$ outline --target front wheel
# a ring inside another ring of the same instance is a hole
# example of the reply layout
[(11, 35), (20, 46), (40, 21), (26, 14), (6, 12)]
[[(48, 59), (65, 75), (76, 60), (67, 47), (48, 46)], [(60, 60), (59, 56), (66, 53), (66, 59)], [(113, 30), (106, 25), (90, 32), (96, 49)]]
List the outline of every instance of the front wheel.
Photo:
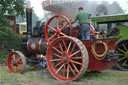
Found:
[(11, 52), (8, 57), (8, 68), (10, 72), (15, 73), (23, 73), (25, 69), (26, 65), (26, 59), (24, 55), (19, 51), (13, 51), (15, 52)]

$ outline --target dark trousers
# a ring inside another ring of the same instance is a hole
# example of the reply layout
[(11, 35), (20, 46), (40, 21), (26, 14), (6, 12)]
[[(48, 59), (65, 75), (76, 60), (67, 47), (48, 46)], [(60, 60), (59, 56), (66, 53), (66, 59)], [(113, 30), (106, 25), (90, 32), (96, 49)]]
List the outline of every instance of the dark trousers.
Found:
[(90, 40), (90, 34), (89, 36), (90, 32), (90, 28), (89, 24), (81, 24), (80, 27), (80, 29), (82, 40)]

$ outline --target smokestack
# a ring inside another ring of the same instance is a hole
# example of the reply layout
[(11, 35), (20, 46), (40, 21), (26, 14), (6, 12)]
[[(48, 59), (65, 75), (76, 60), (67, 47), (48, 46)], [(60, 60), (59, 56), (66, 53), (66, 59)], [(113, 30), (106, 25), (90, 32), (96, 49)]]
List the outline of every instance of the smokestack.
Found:
[(30, 1), (27, 1), (26, 4), (26, 15), (27, 27), (27, 36), (30, 37), (31, 37), (32, 33), (32, 10)]

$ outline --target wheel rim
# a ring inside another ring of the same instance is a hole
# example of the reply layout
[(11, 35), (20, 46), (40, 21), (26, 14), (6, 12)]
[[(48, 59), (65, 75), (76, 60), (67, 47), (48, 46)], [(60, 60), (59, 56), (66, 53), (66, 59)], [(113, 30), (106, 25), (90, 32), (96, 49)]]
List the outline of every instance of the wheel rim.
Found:
[[(60, 15), (56, 15), (56, 16), (51, 17), (48, 21), (45, 27), (45, 35), (46, 39), (50, 45), (51, 41), (52, 41), (56, 38), (62, 36), (71, 36), (71, 24), (68, 18), (64, 16)], [(49, 24), (53, 21), (52, 20), (56, 19), (56, 27), (53, 27)], [(59, 21), (62, 20), (60, 21), (64, 20), (62, 21), (67, 23), (63, 25), (62, 26), (62, 22)], [(64, 31), (63, 33), (64, 30), (69, 30), (65, 32), (69, 32), (66, 34)], [(68, 25), (69, 29), (65, 27), (67, 27)], [(51, 33), (48, 32), (51, 31)]]
[[(63, 37), (65, 38), (59, 38), (54, 41), (50, 46), (47, 53), (47, 64), (50, 71), (53, 76), (57, 79), (63, 81), (70, 81), (75, 80), (81, 76), (86, 71), (88, 64), (88, 56), (87, 52), (85, 51), (86, 50), (82, 51), (81, 47), (79, 47), (79, 45), (70, 38), (69, 37), (67, 38)], [(82, 54), (84, 53), (82, 52), (85, 52), (87, 55), (87, 56)], [(85, 46), (84, 48), (86, 49)], [(87, 58), (84, 57), (86, 56)]]
[(8, 68), (10, 72), (15, 73), (22, 73), (24, 69), (24, 65), (27, 63), (23, 62), (26, 60), (21, 57), (23, 57), (20, 53), (16, 52), (12, 52), (12, 54), (11, 52), (8, 58)]
[(120, 65), (123, 69), (128, 70), (128, 40), (125, 40), (121, 42), (120, 41), (117, 47), (116, 48), (119, 58), (117, 62), (119, 66)]

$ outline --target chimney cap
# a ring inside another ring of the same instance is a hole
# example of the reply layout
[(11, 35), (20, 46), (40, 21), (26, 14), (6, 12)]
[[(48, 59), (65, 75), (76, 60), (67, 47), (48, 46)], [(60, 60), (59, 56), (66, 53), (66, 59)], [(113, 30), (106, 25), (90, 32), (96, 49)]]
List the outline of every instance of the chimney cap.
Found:
[(31, 2), (28, 0), (26, 2), (26, 8), (31, 8)]

